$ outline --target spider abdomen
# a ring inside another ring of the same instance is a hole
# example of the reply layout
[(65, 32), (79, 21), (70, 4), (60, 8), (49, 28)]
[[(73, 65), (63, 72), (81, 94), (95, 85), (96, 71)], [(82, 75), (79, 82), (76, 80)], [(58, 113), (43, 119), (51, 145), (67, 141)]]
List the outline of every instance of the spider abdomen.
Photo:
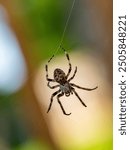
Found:
[(61, 84), (67, 83), (66, 82), (66, 75), (64, 71), (58, 68), (54, 70), (54, 77), (55, 81)]

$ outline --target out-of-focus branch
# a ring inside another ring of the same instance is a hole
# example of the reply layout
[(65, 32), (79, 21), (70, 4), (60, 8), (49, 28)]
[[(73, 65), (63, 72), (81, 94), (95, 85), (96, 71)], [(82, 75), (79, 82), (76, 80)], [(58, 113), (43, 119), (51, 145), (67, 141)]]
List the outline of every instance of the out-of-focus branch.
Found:
[(16, 14), (14, 9), (13, 8), (13, 2), (12, 1), (8, 1), (2, 0), (1, 3), (5, 8), (7, 11), (9, 17), (10, 25), (15, 33), (21, 47), (21, 49), (25, 59), (28, 71), (28, 75), (29, 77), (24, 87), (21, 91), (20, 96), (22, 93), (22, 99), (20, 102), (23, 112), (24, 115), (25, 113), (25, 117), (27, 120), (27, 124), (29, 128), (30, 131), (31, 129), (31, 132), (35, 137), (40, 138), (46, 141), (51, 146), (53, 150), (59, 150), (53, 140), (49, 132), (49, 130), (43, 115), (40, 108), (39, 104), (36, 97), (34, 93), (33, 86), (33, 77), (32, 73), (34, 72), (34, 67), (32, 61), (35, 61), (31, 59), (31, 58), (33, 54), (32, 53), (28, 51), (29, 47), (29, 42), (26, 37), (26, 28), (23, 29), (24, 25), (24, 23), (22, 19)]

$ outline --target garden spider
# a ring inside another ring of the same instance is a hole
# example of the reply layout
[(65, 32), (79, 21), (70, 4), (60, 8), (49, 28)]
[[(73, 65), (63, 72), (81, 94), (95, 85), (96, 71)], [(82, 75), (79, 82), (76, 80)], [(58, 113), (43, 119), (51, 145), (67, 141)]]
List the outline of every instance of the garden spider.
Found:
[[(94, 90), (98, 88), (96, 85), (96, 87), (91, 89), (78, 86), (78, 85), (71, 83), (70, 82), (75, 76), (75, 75), (77, 71), (77, 67), (76, 65), (74, 73), (72, 77), (68, 78), (72, 69), (72, 66), (70, 62), (69, 56), (65, 49), (64, 48), (60, 46), (61, 48), (64, 52), (68, 61), (69, 65), (69, 69), (67, 75), (66, 75), (64, 71), (58, 68), (57, 67), (54, 71), (54, 79), (50, 79), (48, 76), (48, 67), (47, 63), (45, 67), (46, 71), (46, 78), (48, 82), (47, 86), (52, 89), (59, 87), (59, 90), (58, 90), (52, 94), (51, 99), (48, 110), (47, 109), (47, 114), (50, 111), (52, 104), (54, 96), (58, 95), (57, 96), (57, 99), (60, 106), (64, 114), (65, 115), (69, 115), (72, 113), (66, 113), (62, 104), (60, 100), (60, 96), (61, 98), (65, 93), (65, 97), (66, 95), (67, 97), (74, 93), (77, 97), (84, 107), (88, 107), (86, 105), (79, 96), (77, 92), (76, 92), (74, 87), (85, 90), (90, 91)], [(51, 87), (50, 82), (56, 82), (60, 84), (53, 86), (52, 85)], [(55, 55), (53, 55), (48, 62), (49, 63), (54, 56)]]

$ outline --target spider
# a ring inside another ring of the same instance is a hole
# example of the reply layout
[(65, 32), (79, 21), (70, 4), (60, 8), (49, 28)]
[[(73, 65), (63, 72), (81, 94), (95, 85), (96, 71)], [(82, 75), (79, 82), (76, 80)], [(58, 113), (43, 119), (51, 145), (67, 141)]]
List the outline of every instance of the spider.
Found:
[[(98, 88), (96, 85), (96, 87), (91, 89), (89, 88), (87, 88), (81, 87), (73, 83), (70, 83), (70, 82), (75, 76), (77, 71), (77, 67), (76, 65), (75, 70), (73, 76), (69, 78), (70, 72), (71, 74), (72, 66), (70, 62), (70, 59), (68, 54), (64, 48), (60, 46), (60, 47), (64, 52), (68, 61), (69, 67), (68, 72), (66, 75), (64, 71), (58, 68), (57, 67), (54, 71), (54, 79), (50, 79), (48, 76), (48, 67), (47, 63), (45, 66), (46, 72), (46, 80), (48, 81), (47, 86), (51, 89), (58, 88), (59, 86), (59, 89), (51, 95), (50, 103), (48, 108), (47, 113), (50, 111), (53, 101), (54, 96), (58, 95), (57, 96), (57, 100), (62, 110), (64, 115), (69, 115), (72, 113), (66, 113), (62, 104), (60, 100), (60, 97), (64, 96), (64, 95), (68, 97), (69, 95), (74, 93), (77, 97), (84, 107), (88, 107), (86, 105), (79, 96), (74, 87), (85, 90), (90, 91), (94, 90)], [(59, 85), (52, 86), (51, 87), (50, 82), (57, 82), (58, 84)], [(54, 56), (54, 55), (49, 59), (48, 64)]]

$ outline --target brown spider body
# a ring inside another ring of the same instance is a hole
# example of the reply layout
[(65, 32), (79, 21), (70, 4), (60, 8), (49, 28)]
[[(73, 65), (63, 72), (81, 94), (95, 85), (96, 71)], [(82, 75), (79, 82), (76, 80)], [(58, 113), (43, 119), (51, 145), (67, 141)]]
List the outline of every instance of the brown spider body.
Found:
[[(85, 90), (90, 91), (97, 89), (97, 85), (96, 87), (91, 89), (89, 88), (87, 88), (81, 87), (73, 83), (70, 83), (70, 81), (75, 77), (77, 70), (77, 66), (75, 69), (73, 76), (68, 79), (68, 78), (70, 74), (72, 69), (72, 65), (71, 65), (68, 53), (66, 52), (64, 48), (61, 47), (64, 51), (67, 59), (69, 63), (69, 69), (67, 74), (62, 70), (58, 68), (57, 67), (54, 71), (54, 79), (50, 79), (48, 76), (48, 65), (45, 66), (46, 72), (46, 78), (48, 82), (47, 86), (52, 89), (59, 87), (59, 90), (58, 90), (52, 94), (51, 99), (51, 101), (47, 112), (49, 112), (51, 108), (54, 96), (58, 95), (57, 96), (57, 99), (59, 104), (60, 104), (62, 110), (65, 115), (69, 115), (72, 113), (67, 114), (64, 109), (60, 100), (60, 96), (61, 97), (64, 95), (68, 97), (69, 95), (74, 93), (82, 104), (83, 106), (87, 107), (86, 105), (79, 96), (77, 92), (76, 92), (74, 87)], [(58, 84), (59, 85), (52, 86), (51, 87), (50, 82), (57, 82)], [(49, 63), (52, 59), (55, 56), (53, 55), (48, 62)]]
[(55, 81), (59, 83), (60, 84), (60, 88), (63, 93), (65, 93), (65, 94), (67, 97), (71, 94), (69, 93), (73, 94), (72, 89), (71, 91), (71, 87), (68, 82), (67, 79), (66, 75), (64, 71), (58, 68), (57, 67), (54, 71), (54, 77)]
[(62, 85), (64, 85), (67, 81), (66, 75), (64, 71), (58, 68), (57, 67), (54, 71), (54, 77), (55, 81)]

